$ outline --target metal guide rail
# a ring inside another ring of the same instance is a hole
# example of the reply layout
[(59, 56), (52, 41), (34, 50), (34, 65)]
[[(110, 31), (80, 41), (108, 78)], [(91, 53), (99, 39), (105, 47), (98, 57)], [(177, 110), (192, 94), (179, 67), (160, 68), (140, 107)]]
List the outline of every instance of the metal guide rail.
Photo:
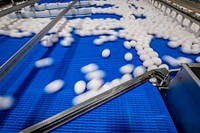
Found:
[(78, 0), (74, 0), (69, 6), (62, 10), (62, 12), (55, 18), (45, 27), (29, 41), (20, 49), (7, 61), (0, 67), (0, 80), (2, 80), (15, 66), (33, 47), (42, 39), (55, 24), (70, 10), (73, 5), (75, 5)]
[[(187, 30), (191, 32), (194, 32), (196, 36), (200, 36), (200, 20), (196, 17), (193, 16), (189, 13), (185, 12), (181, 10), (175, 6), (164, 1), (158, 0), (147, 0), (151, 3), (157, 8), (161, 10), (166, 14), (170, 16), (171, 16), (174, 11), (176, 13), (174, 17), (175, 20), (179, 22), (179, 24), (183, 25), (181, 26), (186, 26)], [(198, 29), (197, 31), (193, 31), (191, 28), (193, 24), (194, 24), (198, 25)], [(183, 24), (184, 20), (189, 20), (189, 24), (187, 25), (185, 25)], [(178, 20), (178, 16), (182, 16), (181, 17), (180, 23)], [(166, 12), (169, 11), (169, 13)]]
[(27, 6), (32, 5), (39, 1), (40, 0), (29, 0), (21, 4), (15, 5), (12, 7), (4, 10), (0, 12), (0, 17), (2, 17), (11, 13), (19, 10)]
[(71, 120), (76, 118), (81, 115), (87, 112), (92, 110), (97, 107), (121, 95), (131, 90), (145, 82), (152, 78), (156, 78), (157, 79), (156, 86), (159, 87), (167, 87), (169, 83), (170, 79), (169, 78), (169, 72), (167, 69), (163, 68), (160, 69), (152, 70), (141, 75), (133, 79), (119, 85), (96, 96), (90, 99), (73, 107), (68, 109), (49, 118), (39, 123), (25, 129), (20, 132), (21, 133), (25, 133), (29, 132), (30, 133), (34, 132), (35, 133), (46, 132), (54, 129), (62, 125)]

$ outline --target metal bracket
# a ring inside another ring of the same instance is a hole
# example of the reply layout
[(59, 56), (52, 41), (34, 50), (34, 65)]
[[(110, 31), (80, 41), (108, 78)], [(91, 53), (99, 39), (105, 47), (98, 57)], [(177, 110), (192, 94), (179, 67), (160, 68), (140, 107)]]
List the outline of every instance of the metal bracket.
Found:
[[(12, 7), (4, 10), (0, 12), (0, 17), (2, 17), (11, 13), (19, 10), (25, 7), (33, 4), (39, 1), (37, 0), (31, 0), (27, 1), (21, 4), (15, 5)], [(15, 2), (14, 4), (16, 4)]]
[(28, 133), (26, 132), (33, 133), (37, 133), (50, 131), (70, 121), (87, 112), (92, 110), (97, 107), (121, 95), (131, 90), (145, 82), (152, 78), (156, 78), (158, 82), (159, 87), (166, 86), (168, 85), (169, 81), (169, 73), (167, 69), (163, 68), (160, 69), (152, 70), (141, 75), (135, 78), (117, 86), (94, 97), (88, 100), (73, 107), (68, 109), (49, 118), (45, 120), (23, 130), (19, 133)]

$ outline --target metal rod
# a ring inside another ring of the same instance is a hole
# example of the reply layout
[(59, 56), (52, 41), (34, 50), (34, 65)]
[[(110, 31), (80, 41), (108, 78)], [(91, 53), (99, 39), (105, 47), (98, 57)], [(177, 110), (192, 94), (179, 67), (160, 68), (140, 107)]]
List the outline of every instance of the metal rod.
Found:
[(166, 86), (164, 84), (169, 82), (163, 81), (165, 80), (169, 80), (169, 73), (167, 69), (163, 68), (160, 69), (152, 70), (135, 78), (117, 86), (94, 97), (88, 100), (73, 107), (68, 109), (49, 118), (45, 120), (23, 130), (19, 133), (35, 133), (46, 132), (56, 128), (59, 126), (60, 126), (71, 120), (76, 118), (81, 115), (87, 112), (92, 110), (97, 107), (121, 95), (131, 90), (145, 82), (154, 77), (160, 79), (160, 85)]
[(2, 17), (16, 11), (20, 10), (20, 9), (33, 4), (39, 1), (40, 0), (29, 0), (31, 1), (27, 1), (21, 4), (16, 5), (10, 8), (4, 10), (0, 12), (0, 17)]
[(0, 67), (0, 80), (2, 80), (15, 66), (33, 47), (42, 39), (44, 35), (46, 35), (51, 28), (67, 13), (70, 9), (78, 0), (74, 0), (69, 6), (64, 9), (63, 10), (58, 16), (54, 19), (44, 28), (29, 41), (19, 50), (7, 61)]
[(182, 11), (174, 6), (169, 4), (166, 2), (159, 0), (160, 1), (156, 0), (157, 1), (160, 3), (164, 4), (165, 6), (173, 10), (184, 17), (185, 18), (186, 18), (190, 20), (198, 25), (200, 25), (200, 23), (199, 19), (196, 18), (187, 13)]

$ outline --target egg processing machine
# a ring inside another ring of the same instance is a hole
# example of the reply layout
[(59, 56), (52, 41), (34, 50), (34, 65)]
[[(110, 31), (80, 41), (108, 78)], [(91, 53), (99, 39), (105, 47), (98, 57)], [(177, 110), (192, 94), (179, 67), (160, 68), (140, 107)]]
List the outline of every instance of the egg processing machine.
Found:
[[(200, 108), (200, 64), (182, 64), (182, 68), (177, 70), (168, 70), (164, 68), (160, 69), (152, 70), (131, 80), (126, 82), (103, 93), (71, 108), (64, 111), (45, 120), (28, 128), (21, 131), (22, 132), (46, 132), (51, 130), (65, 123), (70, 121), (79, 116), (123, 94), (131, 90), (147, 81), (152, 78), (154, 78), (157, 80), (152, 84), (158, 87), (171, 116), (178, 131), (182, 133), (196, 133), (200, 132), (200, 114), (199, 116)], [(42, 30), (36, 35), (23, 47), (2, 66), (0, 68), (0, 79), (3, 79), (12, 69), (41, 39), (45, 35), (73, 6), (79, 0), (75, 0), (67, 7)], [(170, 15), (171, 12), (176, 12), (175, 20), (178, 15), (182, 15), (181, 25), (185, 19), (189, 19), (190, 23), (186, 26), (188, 30), (192, 30), (190, 28), (193, 23), (200, 25), (199, 18), (195, 17), (193, 13), (181, 10), (169, 2), (163, 1), (153, 0), (149, 0), (153, 5)], [(9, 9), (4, 10), (0, 12), (0, 17), (10, 13), (18, 10), (26, 6), (32, 5), (38, 0), (31, 0), (23, 3), (19, 5), (14, 6)], [(200, 34), (200, 28), (196, 33), (198, 37)], [(173, 76), (172, 80), (169, 79)]]

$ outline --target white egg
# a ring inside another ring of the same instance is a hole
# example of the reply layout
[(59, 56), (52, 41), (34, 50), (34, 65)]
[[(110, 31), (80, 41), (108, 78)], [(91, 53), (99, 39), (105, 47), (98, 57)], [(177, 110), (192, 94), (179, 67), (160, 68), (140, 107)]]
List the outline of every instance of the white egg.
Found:
[(6, 110), (11, 108), (14, 104), (14, 98), (11, 96), (0, 96), (0, 112), (2, 110)]
[(124, 47), (127, 49), (131, 49), (131, 46), (129, 41), (125, 41), (124, 43)]
[(120, 83), (123, 83), (128, 81), (132, 79), (132, 75), (130, 74), (126, 74), (122, 76), (120, 80)]
[(84, 92), (86, 88), (86, 84), (85, 81), (81, 80), (77, 82), (76, 83), (74, 86), (74, 90), (76, 94), (80, 94)]
[(150, 59), (147, 59), (149, 60), (145, 60), (143, 63), (143, 66), (146, 67), (148, 67), (153, 66), (154, 62)]
[(177, 59), (181, 65), (181, 63), (192, 63), (193, 62), (192, 59), (191, 59), (184, 57), (178, 57)]
[(65, 39), (61, 41), (61, 45), (65, 47), (68, 47), (72, 45), (71, 42)]
[(146, 71), (146, 70), (143, 66), (139, 66), (135, 68), (133, 72), (134, 77), (140, 76), (141, 75), (145, 73)]
[(142, 50), (143, 50), (143, 47), (140, 45), (136, 45), (135, 48), (137, 51)]
[(141, 61), (144, 61), (150, 59), (149, 55), (145, 54), (141, 54), (143, 55), (139, 55), (141, 56), (139, 57)]
[(197, 63), (200, 63), (200, 56), (199, 56), (195, 59)]
[(28, 37), (32, 35), (32, 33), (28, 31), (23, 31), (23, 35), (24, 37)]
[(149, 82), (154, 83), (158, 82), (157, 81), (157, 79), (156, 78), (153, 78), (149, 79)]
[(104, 42), (100, 39), (96, 39), (92, 42), (96, 45), (100, 45)]
[(51, 39), (49, 39), (41, 41), (41, 44), (46, 47), (52, 47), (53, 45), (53, 43), (49, 40)]
[(44, 58), (42, 59), (41, 59), (35, 62), (35, 66), (38, 68), (48, 67), (49, 66), (53, 65), (53, 61), (54, 62), (52, 58)]
[(117, 79), (112, 80), (111, 84), (110, 84), (112, 87), (113, 88), (119, 85), (120, 83), (120, 79), (116, 78)]
[(168, 55), (164, 55), (166, 56), (163, 56), (163, 60), (164, 60), (172, 66), (179, 66), (180, 64), (178, 60)]
[(112, 35), (110, 36), (109, 37), (109, 41), (113, 41), (117, 40), (117, 36), (113, 35)]
[(155, 65), (159, 66), (162, 62), (162, 60), (160, 58), (156, 57), (152, 57), (151, 59)]
[(192, 48), (191, 50), (191, 54), (200, 54), (200, 48)]
[(132, 53), (129, 52), (124, 55), (124, 59), (127, 61), (130, 61), (134, 58), (133, 57)]
[(133, 48), (137, 45), (136, 41), (132, 40), (130, 43), (131, 47), (133, 47)]
[(88, 80), (97, 79), (104, 78), (105, 76), (105, 72), (101, 70), (95, 70), (97, 71), (93, 71), (91, 72), (86, 74), (85, 78)]
[(143, 54), (146, 54), (146, 51), (144, 50), (139, 50), (137, 53), (139, 56)]
[(153, 66), (148, 67), (147, 71), (153, 70), (159, 68), (155, 65), (151, 65)]
[(146, 53), (154, 52), (153, 51), (153, 49), (151, 48), (145, 48), (144, 51), (145, 49)]
[(98, 91), (99, 95), (100, 94), (112, 88), (111, 84), (109, 83), (111, 82), (107, 82), (101, 87), (100, 88)]
[(191, 48), (182, 47), (181, 50), (184, 54), (191, 54)]
[(110, 56), (110, 50), (108, 49), (104, 49), (102, 52), (102, 57), (106, 58)]
[(109, 41), (109, 37), (105, 36), (101, 36), (99, 37), (102, 42), (104, 42)]
[(46, 84), (44, 91), (45, 89), (45, 92), (50, 94), (54, 93), (58, 91), (62, 88), (63, 88), (64, 84), (64, 81), (59, 79), (57, 80), (55, 80), (50, 83), (47, 85)]
[(97, 78), (93, 79), (87, 83), (87, 89), (90, 90), (98, 90), (103, 84), (105, 82), (101, 79), (95, 79)]
[(119, 71), (123, 74), (131, 73), (133, 71), (134, 67), (132, 64), (129, 64), (125, 65), (121, 67), (120, 67)]
[(98, 69), (99, 68), (97, 64), (93, 63), (89, 63), (91, 64), (86, 65), (81, 68), (81, 72), (84, 73), (89, 73)]
[(156, 57), (158, 57), (158, 53), (156, 52), (149, 52), (148, 54), (151, 58)]
[(171, 48), (176, 48), (180, 46), (180, 44), (174, 41), (170, 41), (169, 43), (168, 41), (168, 46)]
[(167, 68), (165, 69), (169, 70), (169, 66), (165, 64), (162, 64), (158, 67), (161, 68)]
[(59, 38), (58, 40), (58, 35), (56, 34), (52, 34), (50, 37), (51, 42), (54, 43), (58, 42)]
[(86, 92), (75, 97), (73, 99), (72, 103), (75, 105), (82, 103), (89, 99), (94, 97), (98, 94), (96, 90), (91, 90), (87, 92)]

